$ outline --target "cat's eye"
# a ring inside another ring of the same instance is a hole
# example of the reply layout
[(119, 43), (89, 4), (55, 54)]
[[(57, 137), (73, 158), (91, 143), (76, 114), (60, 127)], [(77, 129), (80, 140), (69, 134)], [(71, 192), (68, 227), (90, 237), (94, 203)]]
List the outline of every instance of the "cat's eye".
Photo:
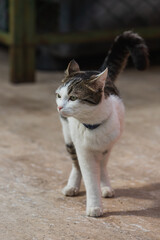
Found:
[(77, 100), (77, 97), (75, 96), (70, 96), (69, 100), (73, 101)]
[(61, 98), (60, 94), (57, 93), (57, 98)]

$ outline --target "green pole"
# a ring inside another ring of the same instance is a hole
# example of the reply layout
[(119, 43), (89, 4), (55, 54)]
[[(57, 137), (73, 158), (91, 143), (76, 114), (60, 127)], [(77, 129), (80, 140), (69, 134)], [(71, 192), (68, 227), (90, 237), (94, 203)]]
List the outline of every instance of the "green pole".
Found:
[(10, 12), (9, 17), (10, 15), (10, 24), (9, 29), (11, 37), (10, 56), (10, 76), (11, 82), (16, 83), (30, 82), (34, 82), (35, 78), (34, 76), (35, 68), (35, 50), (33, 42), (34, 40), (34, 24), (35, 26), (34, 17), (34, 6), (35, 0), (10, 0), (9, 10)]

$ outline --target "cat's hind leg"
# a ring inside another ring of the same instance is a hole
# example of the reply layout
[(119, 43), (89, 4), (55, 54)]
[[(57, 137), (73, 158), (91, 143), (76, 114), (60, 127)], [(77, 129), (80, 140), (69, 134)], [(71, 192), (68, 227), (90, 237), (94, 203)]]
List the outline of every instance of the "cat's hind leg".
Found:
[(63, 132), (65, 142), (68, 153), (69, 153), (72, 160), (72, 168), (68, 181), (67, 185), (63, 188), (62, 193), (66, 196), (73, 196), (78, 195), (80, 187), (81, 179), (81, 173), (78, 162), (76, 151), (73, 143), (72, 142), (70, 133), (68, 120), (64, 118), (61, 118), (61, 120)]
[(101, 178), (100, 176), (101, 187), (102, 197), (107, 198), (109, 198), (114, 197), (115, 193), (112, 187), (111, 186), (110, 180), (108, 175), (107, 166), (108, 161), (110, 154), (111, 150), (107, 151), (106, 151), (102, 154), (101, 165), (100, 164), (101, 172)]

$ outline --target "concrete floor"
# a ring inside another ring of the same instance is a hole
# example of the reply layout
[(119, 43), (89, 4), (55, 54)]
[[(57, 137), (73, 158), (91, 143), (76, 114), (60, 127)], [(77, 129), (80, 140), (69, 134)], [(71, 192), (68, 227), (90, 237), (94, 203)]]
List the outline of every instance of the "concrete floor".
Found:
[(118, 84), (126, 106), (126, 126), (123, 136), (112, 152), (109, 167), (112, 184), (116, 191), (116, 197), (112, 199), (103, 199), (105, 216), (98, 219), (85, 217), (85, 191), (82, 183), (80, 196), (72, 198), (63, 196), (61, 190), (66, 183), (71, 166), (71, 162), (66, 152), (61, 131), (61, 127), (56, 110), (54, 92), (63, 74), (59, 73), (38, 73), (36, 85), (18, 85), (14, 86), (8, 83), (8, 62), (0, 59), (0, 240), (84, 240), (88, 239), (95, 240), (143, 239), (147, 240), (160, 239), (160, 67), (152, 68), (142, 73), (135, 70), (126, 70), (119, 79)]

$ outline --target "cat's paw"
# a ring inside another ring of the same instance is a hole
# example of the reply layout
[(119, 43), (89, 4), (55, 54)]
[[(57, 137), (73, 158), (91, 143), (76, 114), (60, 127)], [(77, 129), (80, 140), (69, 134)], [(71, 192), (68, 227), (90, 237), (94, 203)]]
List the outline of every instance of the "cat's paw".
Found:
[(87, 216), (92, 217), (99, 217), (103, 215), (103, 211), (101, 207), (89, 207), (87, 210)]
[(106, 186), (101, 188), (102, 196), (102, 197), (107, 198), (111, 198), (115, 196), (115, 191), (110, 187)]
[(68, 186), (66, 186), (62, 189), (62, 193), (66, 196), (74, 196), (78, 195), (79, 191), (80, 190), (76, 187)]

